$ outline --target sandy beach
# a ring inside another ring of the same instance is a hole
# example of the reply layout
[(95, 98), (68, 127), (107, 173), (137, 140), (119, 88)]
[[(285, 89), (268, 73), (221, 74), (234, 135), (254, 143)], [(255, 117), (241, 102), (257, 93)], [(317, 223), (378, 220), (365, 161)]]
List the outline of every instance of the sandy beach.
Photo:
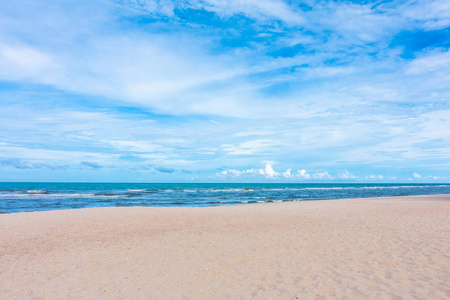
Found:
[(99, 208), (11, 214), (0, 215), (0, 294), (3, 299), (247, 299), (450, 299), (450, 195), (402, 197), (293, 202), (199, 208)]

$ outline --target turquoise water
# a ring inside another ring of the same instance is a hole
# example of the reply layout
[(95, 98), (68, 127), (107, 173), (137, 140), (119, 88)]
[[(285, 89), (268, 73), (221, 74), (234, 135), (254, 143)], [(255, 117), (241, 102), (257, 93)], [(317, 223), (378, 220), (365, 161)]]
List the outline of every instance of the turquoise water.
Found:
[(266, 184), (174, 183), (35, 183), (0, 183), (0, 212), (5, 213), (37, 211), (97, 207), (138, 206), (166, 207), (171, 206), (214, 206), (255, 203), (328, 199), (357, 198), (391, 196), (438, 194), (450, 194), (450, 184)]

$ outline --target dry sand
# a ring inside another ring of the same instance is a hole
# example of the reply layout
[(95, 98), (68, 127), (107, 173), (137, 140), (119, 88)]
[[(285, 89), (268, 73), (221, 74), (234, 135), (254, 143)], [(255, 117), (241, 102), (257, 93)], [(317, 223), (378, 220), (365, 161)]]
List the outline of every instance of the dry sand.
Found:
[(0, 299), (68, 299), (246, 299), (250, 298), (267, 299), (450, 299), (450, 195), (315, 201), (202, 208), (100, 208), (0, 215)]

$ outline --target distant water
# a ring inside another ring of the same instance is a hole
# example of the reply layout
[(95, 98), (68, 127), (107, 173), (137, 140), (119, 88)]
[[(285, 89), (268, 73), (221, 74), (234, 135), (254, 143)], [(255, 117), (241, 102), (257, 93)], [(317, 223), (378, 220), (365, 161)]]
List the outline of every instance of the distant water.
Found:
[(0, 183), (0, 213), (6, 213), (68, 209), (94, 207), (143, 206), (165, 207), (174, 206), (215, 206), (254, 203), (332, 199), (416, 195), (439, 194), (450, 194), (450, 184), (201, 184), (187, 183), (183, 184), (171, 183), (41, 183)]

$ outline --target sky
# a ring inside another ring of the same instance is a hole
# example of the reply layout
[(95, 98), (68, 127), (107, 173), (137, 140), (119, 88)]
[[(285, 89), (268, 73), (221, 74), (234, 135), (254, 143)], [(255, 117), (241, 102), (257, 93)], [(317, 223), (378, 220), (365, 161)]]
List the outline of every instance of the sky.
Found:
[(172, 0), (99, 0), (81, 1), (24, 0), (0, 2), (0, 181), (162, 182), (450, 182), (450, 2), (446, 0), (390, 1)]

